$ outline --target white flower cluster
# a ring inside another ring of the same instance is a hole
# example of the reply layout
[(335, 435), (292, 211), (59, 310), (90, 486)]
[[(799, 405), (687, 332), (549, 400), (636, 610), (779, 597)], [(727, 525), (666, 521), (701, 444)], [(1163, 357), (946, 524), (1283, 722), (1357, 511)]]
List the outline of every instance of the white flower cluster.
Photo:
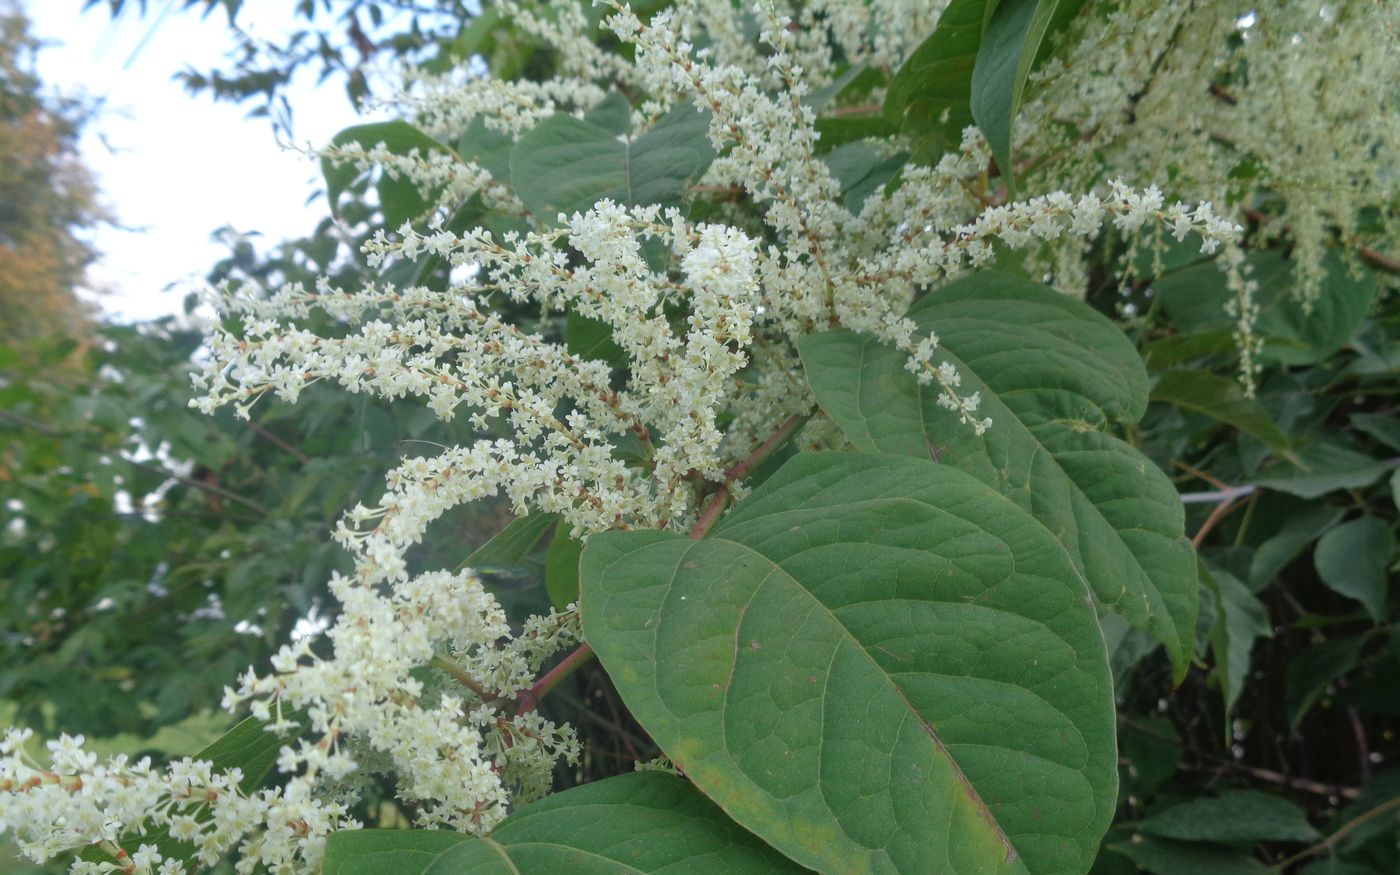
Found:
[[(1020, 118), (1018, 151), (1029, 163), (1024, 185), (1080, 190), (1109, 175), (1166, 181), (1176, 197), (1231, 206), (1253, 222), (1252, 240), (1259, 246), (1286, 239), (1293, 268), (1293, 293), (1308, 307), (1323, 292), (1324, 254), (1331, 248), (1394, 269), (1400, 229), (1393, 220), (1400, 179), (1385, 158), (1400, 140), (1400, 36), (1394, 5), (1363, 0), (1278, 0), (1192, 4), (1133, 0), (1089, 5), (1077, 28), (1064, 36), (1064, 54), (1039, 72)], [(1234, 258), (1223, 258), (1246, 387), (1251, 387), (1260, 343), (1253, 330), (1257, 313)], [(1133, 242), (1154, 247), (1153, 235), (1142, 235)]]
[(205, 761), (179, 760), (162, 771), (153, 769), (148, 758), (133, 762), (120, 754), (99, 765), (95, 755), (85, 750), (82, 735), (47, 742), (51, 762), (42, 766), (25, 752), (30, 731), (9, 729), (0, 743), (0, 832), (9, 832), (25, 857), (41, 864), (66, 851), (95, 845), (110, 858), (104, 861), (77, 860), (69, 870), (80, 875), (104, 875), (108, 873), (178, 875), (193, 870), (180, 858), (163, 856), (153, 836), (158, 830), (195, 847), (194, 859), (200, 866), (212, 866), (233, 849), (239, 853), (238, 872), (300, 873), (318, 868), (328, 832), (360, 826), (346, 816), (344, 804), (320, 800), (304, 777), (292, 778), (284, 787), (245, 793), (238, 787), (244, 776), (236, 769), (216, 774)]
[[(484, 435), (471, 444), (400, 462), (378, 504), (348, 511), (335, 535), (356, 559), (353, 574), (329, 582), (341, 609), (322, 654), (304, 640), (281, 648), (268, 675), (248, 673), (224, 701), (289, 729), (288, 709), (305, 709), (310, 728), (278, 758), (287, 789), (239, 802), (234, 775), (201, 775), (197, 787), (221, 793), (179, 828), (217, 831), (222, 806), (256, 805), (211, 853), (240, 845), (249, 866), (315, 861), (326, 828), (344, 828), (344, 785), (367, 773), (389, 772), (420, 825), (481, 832), (498, 822), (513, 802), (545, 793), (553, 763), (579, 755), (572, 732), (538, 717), (530, 696), (546, 660), (579, 639), (576, 613), (530, 618), (518, 632), (472, 570), (411, 573), (407, 554), (449, 509), (490, 496), (505, 496), (517, 513), (556, 512), (574, 536), (631, 528), (684, 530), (695, 524), (706, 497), (742, 495), (745, 456), (815, 408), (795, 351), (799, 337), (837, 327), (873, 334), (906, 353), (909, 370), (977, 433), (994, 426), (937, 342), (903, 315), (915, 298), (993, 259), (999, 248), (1053, 254), (1062, 286), (1088, 243), (1110, 224), (1126, 235), (1190, 237), (1207, 254), (1223, 244), (1240, 280), (1233, 286), (1244, 341), (1254, 292), (1238, 263), (1240, 227), (1210, 205), (1235, 203), (1233, 189), (1172, 204), (1158, 187), (1136, 188), (1090, 172), (1094, 151), (1056, 141), (1070, 185), (1025, 182), (1026, 199), (1014, 202), (987, 188), (988, 149), (974, 128), (934, 167), (905, 165), (898, 189), (857, 199), (821, 148), (815, 95), (850, 61), (891, 69), (931, 30), (944, 3), (874, 0), (865, 6), (833, 0), (740, 9), (725, 0), (685, 0), (643, 19), (617, 3), (600, 23), (571, 0), (510, 0), (502, 8), (518, 29), (552, 50), (558, 75), (543, 82), (508, 82), (459, 71), (436, 76), (413, 70), (395, 103), (418, 127), (450, 143), (473, 123), (517, 140), (554, 112), (583, 113), (617, 88), (632, 97), (634, 129), (687, 102), (707, 113), (716, 160), (692, 183), (685, 209), (600, 202), (570, 215), (530, 216), (502, 180), (447, 149), (396, 155), (381, 144), (342, 144), (324, 153), (333, 161), (376, 166), (437, 199), (429, 220), (378, 233), (364, 247), (372, 267), (437, 256), (467, 279), (445, 290), (377, 283), (359, 289), (227, 286), (213, 303), (241, 325), (237, 334), (215, 330), (197, 383), (206, 412), (229, 403), (244, 417), (267, 392), (291, 402), (318, 380), (389, 399), (415, 398), (444, 420), (462, 415)], [(10, 750), (14, 779), (0, 791), (0, 827), (17, 831), (31, 856), (121, 839), (155, 823), (146, 808), (125, 806), (117, 786), (145, 786), (141, 799), (173, 817), (191, 808), (171, 795), (177, 772), (73, 761), (44, 773)], [(530, 223), (522, 233), (444, 229), (440, 218), (478, 194), (486, 204)], [(557, 335), (564, 313), (598, 327), (622, 353), (612, 362), (578, 356)], [(839, 432), (818, 414), (801, 435), (802, 446), (840, 441)], [(71, 789), (103, 780), (104, 767), (121, 778), (89, 807)], [(896, 156), (906, 144), (895, 138), (862, 144), (878, 161)], [(853, 107), (828, 94), (835, 111), (872, 112), (882, 96), (877, 88)], [(1096, 106), (1079, 108), (1105, 131), (1117, 118)], [(1034, 146), (1056, 122), (1046, 115), (1023, 139)], [(304, 327), (313, 315), (337, 327), (322, 334)], [(284, 810), (295, 802), (302, 825), (288, 828)], [(1150, 70), (1111, 71), (1142, 83)], [(167, 865), (146, 855), (135, 872)], [(707, 221), (688, 219), (701, 200)]]

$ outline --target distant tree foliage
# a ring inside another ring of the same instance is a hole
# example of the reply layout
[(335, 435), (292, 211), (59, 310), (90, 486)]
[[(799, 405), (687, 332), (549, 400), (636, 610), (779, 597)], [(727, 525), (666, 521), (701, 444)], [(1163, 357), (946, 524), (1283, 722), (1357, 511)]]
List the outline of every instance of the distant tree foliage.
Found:
[(47, 93), (35, 73), (35, 57), (41, 45), (30, 33), (27, 19), (16, 8), (0, 3), (0, 310), (0, 342), (71, 331), (86, 320), (85, 309), (74, 294), (95, 254), (82, 233), (102, 220), (91, 176), (78, 155), (77, 142), (85, 114), (80, 103)]
[[(257, 38), (242, 28), (250, 10), (242, 0), (170, 0), (169, 5), (208, 16), (221, 10), (226, 18), (232, 45), (224, 66), (207, 68), (188, 67), (175, 74), (194, 95), (207, 93), (219, 100), (252, 104), (250, 116), (271, 118), (277, 132), (290, 136), (294, 110), (284, 91), (299, 69), (316, 69), (320, 81), (341, 80), (352, 103), (359, 107), (372, 93), (367, 69), (373, 59), (387, 56), (429, 62), (448, 53), (454, 41), (480, 12), (480, 4), (448, 0), (294, 0), (294, 14), (302, 25), (277, 42)], [(84, 9), (104, 6), (113, 17), (133, 13), (146, 16), (150, 10), (149, 0), (85, 0)], [(265, 6), (251, 11), (266, 12)]]

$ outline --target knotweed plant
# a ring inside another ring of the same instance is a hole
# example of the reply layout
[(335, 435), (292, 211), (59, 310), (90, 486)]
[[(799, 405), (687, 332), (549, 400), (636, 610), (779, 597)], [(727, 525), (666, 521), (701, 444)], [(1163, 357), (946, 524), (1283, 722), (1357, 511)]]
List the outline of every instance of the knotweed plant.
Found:
[[(1314, 306), (1328, 280), (1391, 248), (1396, 176), (1375, 154), (1400, 140), (1394, 10), (1381, 3), (903, 2), (585, 4), (501, 2), (497, 39), (531, 47), (530, 77), (471, 63), (406, 69), (392, 105), (403, 121), (352, 128), (321, 152), (333, 201), (361, 173), (377, 178), (386, 218), (361, 251), (381, 278), (359, 287), (229, 284), (210, 294), (219, 316), (196, 374), (200, 408), (254, 416), (264, 394), (292, 402), (314, 382), (415, 404), (474, 427), (478, 440), (402, 459), (375, 505), (349, 508), (334, 535), (355, 566), (327, 583), (339, 611), (324, 640), (294, 640), (224, 696), (275, 748), (275, 779), (202, 761), (99, 760), (67, 735), (36, 754), (25, 730), (10, 730), (0, 750), (0, 826), (34, 862), (77, 850), (72, 872), (189, 873), (232, 853), (238, 872), (336, 871), (360, 853), (458, 852), (465, 872), (485, 839), (502, 855), (578, 803), (691, 812), (690, 829), (731, 839), (708, 871), (1086, 871), (1114, 810), (1113, 696), (1098, 618), (1115, 612), (1165, 643), (1180, 677), (1193, 649), (1197, 577), (1173, 486), (1113, 430), (1140, 417), (1146, 398), (1141, 362), (1116, 327), (1081, 302), (1090, 286), (1160, 275), (1164, 259), (1216, 262), (1246, 386), (1261, 368), (1251, 248), (1284, 238), (1294, 249), (1294, 295)], [(410, 554), (452, 509), (496, 497), (520, 520), (557, 519), (556, 537), (582, 541), (578, 600), (541, 617), (511, 618), (472, 567), (419, 570)], [(535, 827), (510, 815), (549, 794), (554, 766), (580, 756), (575, 731), (540, 717), (538, 700), (594, 653), (679, 775), (623, 775), (536, 803)], [(416, 832), (363, 831), (352, 813), (367, 786), (387, 778)], [(646, 858), (690, 852), (646, 830), (683, 829), (626, 816), (608, 826)], [(546, 840), (589, 850), (595, 838), (563, 828)], [(519, 872), (546, 865), (519, 850)]]

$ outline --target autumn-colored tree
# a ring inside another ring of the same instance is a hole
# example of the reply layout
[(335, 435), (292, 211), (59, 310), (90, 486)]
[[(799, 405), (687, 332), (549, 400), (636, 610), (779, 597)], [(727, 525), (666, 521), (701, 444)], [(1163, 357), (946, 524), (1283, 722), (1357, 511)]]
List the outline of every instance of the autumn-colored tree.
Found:
[(0, 343), (59, 333), (71, 333), (86, 322), (86, 309), (75, 293), (95, 252), (83, 237), (83, 231), (101, 221), (93, 180), (77, 153), (77, 141), (85, 114), (80, 103), (48, 93), (35, 73), (35, 57), (42, 45), (30, 34), (27, 19), (14, 7), (0, 2)]

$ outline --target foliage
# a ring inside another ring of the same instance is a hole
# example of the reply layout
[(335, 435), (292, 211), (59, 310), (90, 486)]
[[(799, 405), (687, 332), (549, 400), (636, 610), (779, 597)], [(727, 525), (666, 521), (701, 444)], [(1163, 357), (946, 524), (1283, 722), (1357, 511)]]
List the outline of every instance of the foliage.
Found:
[[(335, 616), (325, 634), (294, 639), (229, 685), (223, 705), (254, 715), (195, 762), (98, 764), (79, 739), (60, 736), (43, 763), (22, 730), (6, 735), (0, 809), (31, 859), (82, 848), (88, 871), (182, 871), (232, 856), (244, 870), (725, 871), (1114, 873), (1390, 872), (1400, 865), (1395, 572), (1398, 312), (1393, 290), (1395, 181), (1374, 167), (1397, 122), (1357, 110), (1368, 99), (1392, 110), (1399, 69), (1365, 66), (1396, 46), (1370, 5), (1063, 3), (876, 4), (853, 18), (831, 3), (746, 11), (706, 0), (597, 12), (565, 1), (505, 4), (462, 32), (529, 49), (527, 65), (481, 50), (493, 79), (419, 69), (396, 98), (404, 119), (348, 130), (322, 152), (335, 226), (270, 260), (243, 253), (227, 264), (195, 378), (194, 406), (287, 429), (305, 465), (245, 473), (231, 450), (216, 482), (287, 496), (324, 464), (322, 515), (351, 504), (334, 531), (350, 559), (317, 567), (254, 525), (236, 535), (269, 563), (243, 610), (306, 586)], [(343, 443), (307, 449), (341, 394), (383, 403), (384, 459), (361, 453), (368, 421), (330, 426)], [(361, 503), (348, 484), (392, 464), (382, 496)], [(494, 500), (510, 506), (492, 538), (449, 526), (486, 518)], [(245, 448), (260, 437), (216, 417), (208, 431)], [(441, 445), (421, 453), (392, 443), (417, 425)], [(160, 700), (168, 665), (149, 664), (142, 701)], [(313, 522), (293, 504), (269, 515), (298, 533)], [(37, 472), (75, 473), (33, 462), (36, 508), (55, 493)], [(69, 396), (25, 396), (27, 422)], [(1208, 106), (1185, 120), (1173, 106), (1205, 93)], [(308, 607), (304, 598), (281, 616), (270, 644)], [(178, 618), (191, 608), (159, 596), (153, 608)], [(98, 394), (117, 399), (148, 364)], [(1333, 89), (1339, 67), (1368, 71)], [(597, 765), (609, 742), (626, 762)]]
[[(371, 85), (384, 59), (417, 61), (441, 67), (470, 57), (476, 48), (456, 45), (475, 18), (469, 4), (448, 0), (297, 0), (283, 4), (298, 26), (278, 40), (261, 39), (243, 28), (241, 23), (265, 10), (241, 0), (175, 0), (184, 12), (198, 11), (205, 19), (220, 12), (232, 45), (223, 67), (191, 67), (176, 73), (191, 94), (207, 93), (216, 99), (239, 103), (255, 102), (249, 116), (270, 118), (278, 132), (292, 136), (295, 108), (287, 97), (287, 88), (300, 71), (314, 69), (319, 81), (340, 79), (349, 99), (358, 107), (372, 99)], [(148, 0), (84, 0), (84, 10), (103, 5), (114, 20), (124, 14), (148, 14)]]
[(0, 271), (0, 344), (72, 331), (86, 319), (85, 309), (75, 294), (93, 254), (82, 233), (102, 220), (91, 180), (75, 149), (86, 111), (79, 103), (46, 93), (33, 69), (39, 45), (28, 32), (28, 20), (10, 6), (0, 3), (0, 156)]

